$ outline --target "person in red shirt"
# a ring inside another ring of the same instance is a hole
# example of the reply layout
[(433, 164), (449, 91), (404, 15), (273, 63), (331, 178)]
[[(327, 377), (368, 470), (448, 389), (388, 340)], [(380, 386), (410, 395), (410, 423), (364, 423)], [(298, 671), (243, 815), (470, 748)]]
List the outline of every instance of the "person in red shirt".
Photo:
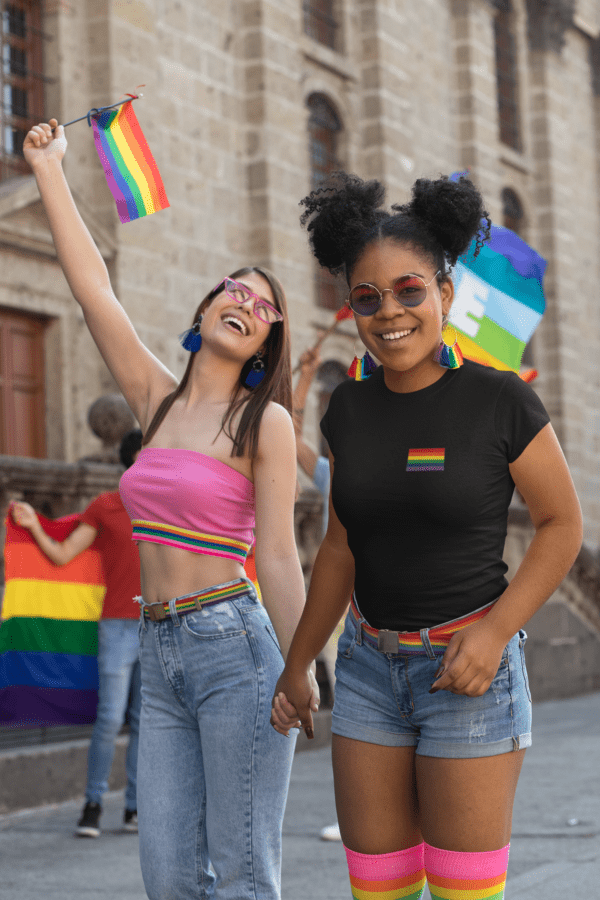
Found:
[[(99, 837), (102, 796), (107, 789), (115, 748), (116, 739), (127, 712), (130, 728), (126, 762), (127, 783), (125, 793), (124, 831), (137, 832), (137, 806), (136, 791), (139, 724), (141, 702), (138, 645), (139, 606), (133, 599), (141, 593), (139, 557), (136, 544), (132, 540), (132, 527), (117, 490), (101, 494), (82, 513), (80, 522), (71, 534), (62, 542), (55, 541), (45, 533), (33, 508), (27, 503), (18, 502), (13, 505), (13, 517), (18, 524), (28, 529), (42, 551), (57, 565), (64, 565), (91, 546), (97, 537), (105, 574), (106, 592), (101, 619), (98, 625), (98, 659), (99, 681), (97, 716), (89, 746), (86, 802), (77, 825), (76, 835), (83, 837)], [(120, 459), (126, 469), (133, 464), (141, 448), (142, 434), (138, 429), (125, 434), (120, 447)]]

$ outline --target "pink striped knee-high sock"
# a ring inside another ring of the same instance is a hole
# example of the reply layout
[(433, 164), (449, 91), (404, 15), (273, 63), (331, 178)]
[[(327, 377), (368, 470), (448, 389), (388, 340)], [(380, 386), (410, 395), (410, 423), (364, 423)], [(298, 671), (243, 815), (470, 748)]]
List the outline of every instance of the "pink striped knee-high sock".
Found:
[(426, 873), (432, 900), (503, 900), (510, 844), (497, 851), (469, 853), (443, 850), (424, 843), (424, 860)]
[(423, 856), (423, 843), (407, 849), (380, 855), (362, 854), (345, 848), (349, 870), (352, 895), (355, 900), (421, 900), (426, 880), (425, 876)]

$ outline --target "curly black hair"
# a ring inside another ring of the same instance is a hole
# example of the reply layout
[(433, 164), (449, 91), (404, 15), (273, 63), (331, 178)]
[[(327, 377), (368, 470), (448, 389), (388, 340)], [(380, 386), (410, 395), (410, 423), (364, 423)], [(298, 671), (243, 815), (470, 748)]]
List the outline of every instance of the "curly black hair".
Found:
[(377, 180), (366, 181), (355, 175), (341, 171), (332, 174), (329, 179), (299, 203), (305, 207), (300, 223), (306, 226), (314, 255), (320, 264), (335, 274), (343, 273), (349, 284), (352, 271), (365, 248), (373, 241), (388, 238), (410, 245), (432, 260), (434, 267), (440, 271), (439, 280), (446, 278), (459, 257), (468, 249), (476, 236), (475, 256), (489, 237), (491, 224), (480, 193), (471, 181), (464, 176), (451, 181), (445, 175), (436, 180), (418, 179), (413, 186), (411, 202), (401, 205), (393, 205), (391, 213), (382, 208), (385, 192), (384, 186)]

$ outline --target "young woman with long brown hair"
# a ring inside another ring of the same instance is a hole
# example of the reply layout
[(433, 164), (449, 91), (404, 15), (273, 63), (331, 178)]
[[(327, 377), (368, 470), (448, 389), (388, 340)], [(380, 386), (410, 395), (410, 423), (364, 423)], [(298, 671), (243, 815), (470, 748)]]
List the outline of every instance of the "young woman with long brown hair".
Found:
[[(279, 897), (281, 828), (294, 745), (269, 726), (270, 699), (304, 603), (304, 585), (294, 539), (293, 516), (296, 480), (294, 435), (291, 419), (289, 328), (284, 292), (274, 275), (262, 267), (244, 267), (219, 282), (200, 304), (182, 341), (191, 358), (180, 383), (140, 341), (127, 315), (114, 296), (106, 267), (75, 207), (60, 165), (67, 147), (63, 129), (54, 120), (34, 127), (27, 135), (23, 152), (37, 179), (61, 265), (98, 348), (146, 435), (137, 461), (122, 478), (121, 491), (139, 545), (142, 579), (140, 642), (142, 685), (138, 795), (141, 866), (150, 900), (216, 897), (220, 900), (275, 900)], [(256, 567), (266, 610), (258, 602), (253, 586), (244, 576), (243, 563), (256, 532)]]

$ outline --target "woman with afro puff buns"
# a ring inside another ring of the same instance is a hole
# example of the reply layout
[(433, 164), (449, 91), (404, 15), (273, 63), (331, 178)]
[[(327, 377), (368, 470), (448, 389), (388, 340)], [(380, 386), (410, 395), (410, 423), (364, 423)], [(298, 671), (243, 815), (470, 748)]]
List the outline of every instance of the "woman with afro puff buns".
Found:
[[(384, 188), (340, 172), (303, 201), (313, 252), (322, 266), (346, 276), (360, 341), (381, 364), (367, 380), (346, 382), (336, 389), (320, 426), (329, 444), (332, 487), (328, 530), (316, 559), (308, 598), (273, 699), (272, 725), (283, 734), (291, 727), (312, 728), (309, 665), (323, 647), (353, 594), (338, 652), (332, 747), (337, 810), (355, 899), (419, 900), (427, 879), (432, 899), (501, 900), (504, 894), (514, 794), (526, 747), (531, 744), (531, 702), (524, 658), (525, 624), (549, 597), (572, 565), (582, 541), (581, 512), (568, 469), (545, 409), (531, 388), (511, 372), (502, 372), (467, 361), (455, 368), (441, 367), (455, 355), (440, 344), (454, 294), (451, 269), (476, 236), (480, 247), (490, 227), (479, 192), (469, 180), (417, 180), (409, 204), (383, 209)], [(502, 559), (509, 503), (516, 485), (528, 507), (536, 533), (510, 585)], [(453, 347), (451, 326), (444, 334), (444, 344)]]

